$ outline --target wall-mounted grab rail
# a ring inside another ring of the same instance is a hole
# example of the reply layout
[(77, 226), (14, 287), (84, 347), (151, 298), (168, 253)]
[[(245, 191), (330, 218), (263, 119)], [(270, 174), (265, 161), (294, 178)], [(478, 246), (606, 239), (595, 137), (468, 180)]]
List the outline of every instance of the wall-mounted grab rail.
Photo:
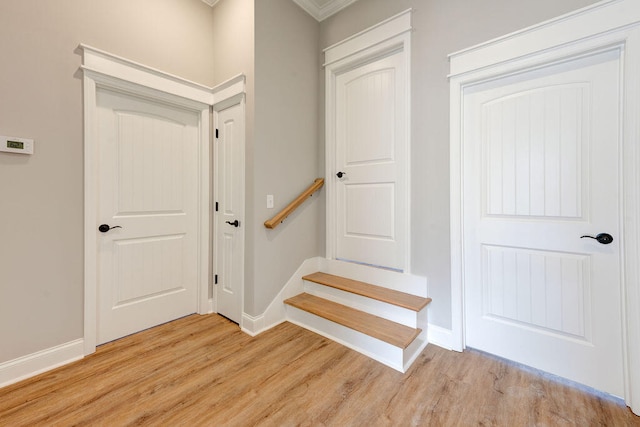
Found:
[(265, 228), (274, 229), (281, 223), (294, 211), (309, 197), (315, 192), (321, 188), (324, 184), (324, 178), (318, 178), (314, 180), (312, 185), (310, 186), (293, 201), (272, 218), (264, 222)]

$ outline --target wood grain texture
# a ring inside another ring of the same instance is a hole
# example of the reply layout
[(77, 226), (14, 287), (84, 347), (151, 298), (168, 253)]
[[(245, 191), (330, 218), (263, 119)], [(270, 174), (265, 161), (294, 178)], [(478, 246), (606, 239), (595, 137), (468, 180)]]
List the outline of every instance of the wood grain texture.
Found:
[(406, 349), (420, 333), (422, 329), (415, 329), (341, 304), (308, 294), (303, 293), (283, 301), (287, 304), (360, 332), (402, 349)]
[(582, 391), (515, 367), (501, 360), (475, 352), (455, 353), (433, 346), (427, 347), (405, 375), (330, 340), (286, 322), (254, 338), (242, 333), (236, 325), (217, 315), (203, 316), (193, 315), (101, 346), (96, 353), (80, 361), (10, 386), (0, 389), (0, 426), (286, 426), (598, 426), (640, 426), (640, 419), (617, 401)]
[(351, 279), (321, 272), (317, 272), (304, 276), (303, 279), (327, 286), (391, 304), (418, 312), (431, 302), (431, 298), (425, 298), (390, 289)]
[(324, 178), (317, 178), (311, 185), (294, 200), (277, 214), (273, 217), (264, 223), (265, 227), (270, 229), (274, 229), (280, 224), (303, 203), (307, 198), (312, 196), (314, 192), (318, 191), (324, 184)]

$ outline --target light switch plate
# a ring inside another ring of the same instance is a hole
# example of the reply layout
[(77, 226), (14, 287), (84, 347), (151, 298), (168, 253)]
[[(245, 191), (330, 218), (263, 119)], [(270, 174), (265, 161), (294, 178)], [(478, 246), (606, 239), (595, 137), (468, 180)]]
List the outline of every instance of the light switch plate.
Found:
[(16, 137), (0, 136), (0, 151), (12, 153), (25, 154), (33, 154), (34, 150), (34, 139), (29, 139)]
[(274, 196), (272, 195), (267, 195), (267, 208), (270, 209), (274, 208)]

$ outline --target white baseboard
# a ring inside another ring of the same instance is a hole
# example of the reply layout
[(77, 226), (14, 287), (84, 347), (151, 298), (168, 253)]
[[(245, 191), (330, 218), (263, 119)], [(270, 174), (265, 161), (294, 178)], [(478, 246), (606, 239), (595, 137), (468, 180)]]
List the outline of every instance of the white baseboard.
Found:
[(429, 343), (443, 348), (449, 350), (453, 350), (453, 339), (452, 330), (443, 328), (429, 323), (427, 329), (427, 338)]
[(81, 359), (84, 357), (84, 339), (80, 339), (34, 353), (9, 361), (0, 364), (0, 388), (39, 374)]
[(286, 320), (286, 316), (285, 307), (283, 301), (300, 293), (303, 292), (303, 282), (302, 277), (315, 272), (320, 271), (324, 258), (320, 257), (316, 257), (305, 260), (292, 275), (275, 298), (273, 300), (262, 315), (255, 317), (250, 316), (246, 314), (243, 317), (242, 330), (250, 335), (254, 336), (258, 334), (274, 327)]
[(241, 330), (249, 335), (253, 337), (257, 335), (265, 330), (264, 325), (264, 317), (263, 315), (255, 317), (247, 314), (243, 312), (241, 323)]
[(211, 314), (215, 312), (214, 300), (210, 297), (204, 305), (205, 306), (200, 309), (199, 314), (204, 315)]

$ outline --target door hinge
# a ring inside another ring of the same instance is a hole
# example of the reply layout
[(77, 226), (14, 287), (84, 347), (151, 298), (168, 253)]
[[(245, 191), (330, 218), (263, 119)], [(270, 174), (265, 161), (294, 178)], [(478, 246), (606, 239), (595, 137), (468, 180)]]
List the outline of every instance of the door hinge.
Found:
[(219, 130), (217, 129), (215, 129), (215, 138), (218, 139), (219, 137)]
[(216, 273), (214, 276), (214, 284), (216, 284), (217, 286), (218, 282), (218, 276)]

